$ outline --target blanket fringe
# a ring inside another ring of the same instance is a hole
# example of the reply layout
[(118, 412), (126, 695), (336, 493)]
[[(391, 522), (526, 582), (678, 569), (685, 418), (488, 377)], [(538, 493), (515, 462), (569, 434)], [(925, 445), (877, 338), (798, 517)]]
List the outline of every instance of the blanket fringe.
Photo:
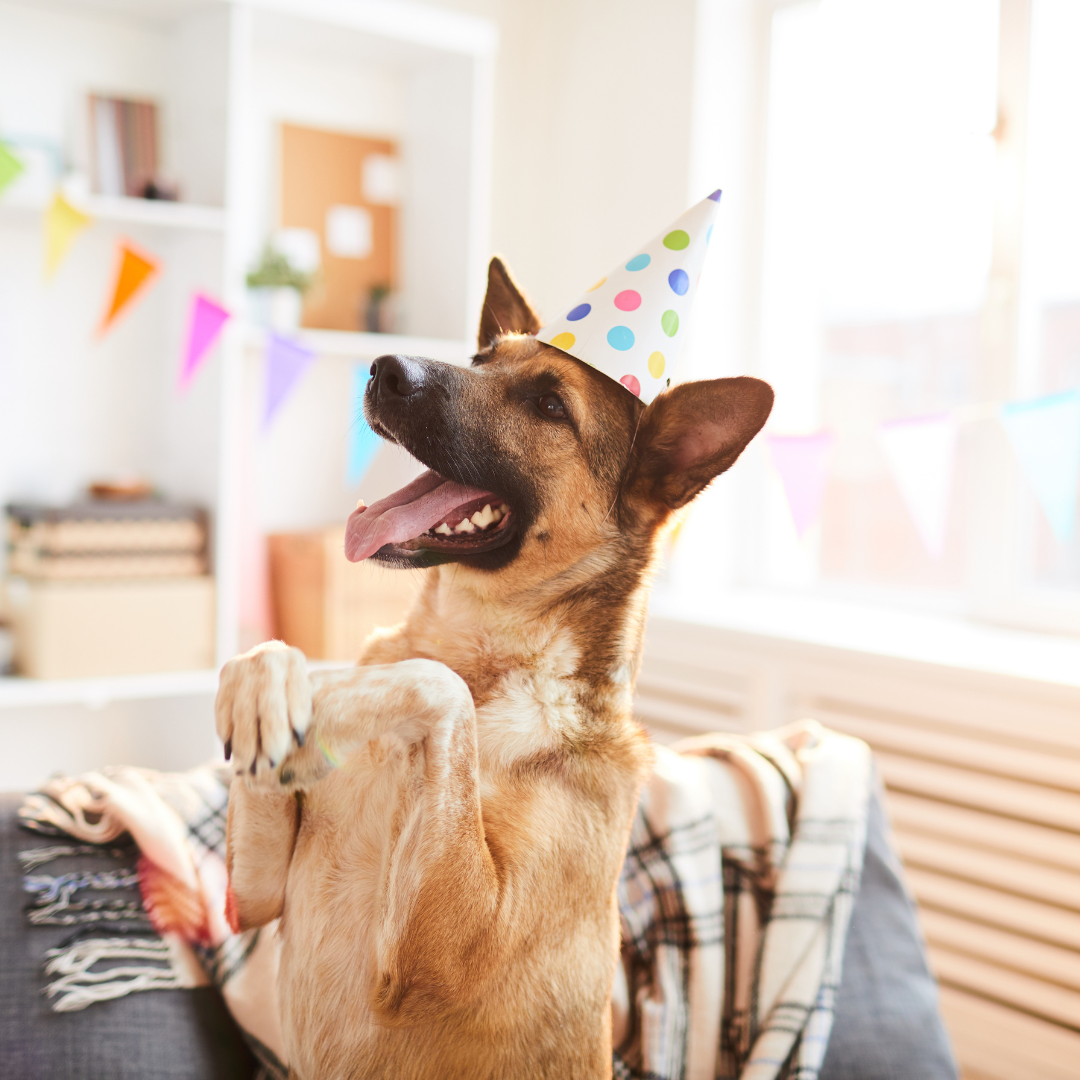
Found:
[[(124, 937), (86, 938), (47, 951), (46, 974), (61, 976), (45, 986), (44, 993), (51, 998), (58, 998), (52, 1008), (59, 1012), (78, 1011), (97, 1001), (109, 1000), (140, 991), (181, 987), (187, 985), (174, 970), (169, 943), (157, 938)], [(90, 970), (99, 962), (125, 960), (143, 963), (112, 966), (99, 971)]]
[(134, 920), (145, 920), (147, 914), (137, 891), (127, 897), (76, 900), (75, 895), (85, 890), (93, 892), (115, 892), (119, 890), (131, 890), (139, 885), (139, 875), (134, 867), (94, 872), (74, 872), (57, 875), (26, 875), (23, 879), (23, 890), (36, 896), (33, 905), (26, 913), (31, 925), (74, 925), (96, 922), (112, 922)]

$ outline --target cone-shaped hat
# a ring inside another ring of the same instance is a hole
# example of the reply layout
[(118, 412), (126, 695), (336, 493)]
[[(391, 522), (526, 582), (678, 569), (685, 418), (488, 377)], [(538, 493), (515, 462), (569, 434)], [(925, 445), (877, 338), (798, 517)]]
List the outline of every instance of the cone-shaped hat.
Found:
[(538, 331), (537, 338), (605, 373), (648, 404), (672, 381), (672, 373), (681, 354), (689, 317), (721, 193), (718, 189), (681, 216), (678, 220), (587, 291), (567, 312)]

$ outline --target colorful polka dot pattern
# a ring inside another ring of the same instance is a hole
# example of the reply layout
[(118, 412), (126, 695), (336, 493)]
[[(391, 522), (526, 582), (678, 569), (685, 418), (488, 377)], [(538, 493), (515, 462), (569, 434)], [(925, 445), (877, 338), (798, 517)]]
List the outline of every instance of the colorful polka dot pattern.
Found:
[(718, 190), (688, 211), (671, 226), (587, 290), (587, 294), (537, 334), (539, 340), (558, 348), (610, 376), (647, 405), (670, 384), (686, 335), (686, 328), (720, 195)]

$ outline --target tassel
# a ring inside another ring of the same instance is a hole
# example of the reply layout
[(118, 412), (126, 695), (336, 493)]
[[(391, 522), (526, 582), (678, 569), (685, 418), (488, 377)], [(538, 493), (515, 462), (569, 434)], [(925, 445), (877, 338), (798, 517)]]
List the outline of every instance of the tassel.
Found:
[(18, 858), (24, 871), (29, 871), (62, 857), (85, 855), (116, 857), (130, 857), (135, 851), (131, 848), (104, 848), (98, 845), (82, 844), (80, 845), (58, 845), (27, 850), (18, 853)]
[[(112, 938), (83, 938), (67, 945), (47, 951), (46, 974), (61, 976), (47, 985), (44, 992), (51, 998), (58, 997), (52, 1008), (59, 1012), (78, 1011), (97, 1001), (109, 1000), (135, 992), (154, 989), (177, 988), (185, 985), (173, 967), (168, 943), (156, 938), (116, 937)], [(113, 966), (97, 972), (89, 970), (97, 963), (109, 960), (135, 960), (144, 962), (137, 965)]]
[(96, 872), (75, 872), (58, 875), (26, 875), (23, 879), (24, 891), (37, 894), (33, 906), (26, 911), (29, 922), (34, 925), (72, 925), (93, 922), (145, 919), (146, 915), (138, 893), (133, 893), (130, 898), (97, 899), (73, 901), (72, 897), (81, 890), (104, 891), (129, 890), (138, 885), (139, 877), (134, 868)]

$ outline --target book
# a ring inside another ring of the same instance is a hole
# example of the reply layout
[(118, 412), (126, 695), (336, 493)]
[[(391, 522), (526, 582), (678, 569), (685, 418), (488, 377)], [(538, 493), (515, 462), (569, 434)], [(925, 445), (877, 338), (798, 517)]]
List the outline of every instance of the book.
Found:
[(109, 196), (145, 197), (158, 189), (158, 134), (157, 107), (154, 103), (92, 94), (90, 101), (94, 188), (98, 193)]
[(148, 499), (134, 502), (95, 501), (64, 507), (51, 507), (35, 504), (11, 504), (6, 508), (8, 520), (9, 573), (36, 579), (61, 580), (91, 579), (96, 580), (160, 577), (198, 576), (208, 572), (206, 513), (199, 507)]

